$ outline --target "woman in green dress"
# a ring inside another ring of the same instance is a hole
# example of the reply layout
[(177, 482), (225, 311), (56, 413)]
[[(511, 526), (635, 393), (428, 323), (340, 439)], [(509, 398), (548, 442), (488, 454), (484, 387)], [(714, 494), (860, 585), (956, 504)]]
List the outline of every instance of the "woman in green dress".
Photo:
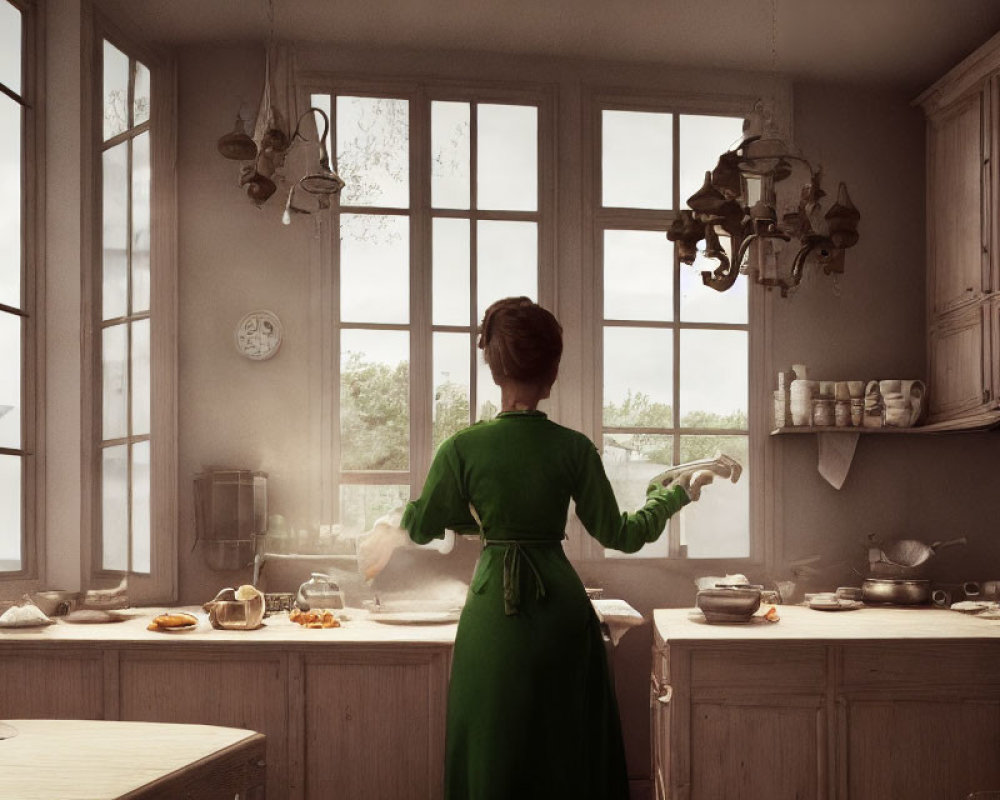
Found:
[(562, 351), (562, 329), (552, 314), (525, 297), (497, 301), (485, 313), (478, 344), (501, 392), (502, 411), (491, 421), (477, 423), (455, 434), (439, 447), (419, 499), (407, 505), (401, 525), (421, 545), (451, 530), (482, 535), (483, 544), (456, 635), (448, 702), (445, 783), (446, 800), (627, 800), (628, 782), (618, 711), (598, 621), (581, 582), (561, 547), (571, 499), (586, 530), (605, 547), (632, 553), (660, 536), (669, 517), (690, 501), (682, 479), (666, 487), (650, 485), (645, 505), (634, 513), (621, 513), (595, 446), (585, 435), (550, 421), (536, 406), (551, 392)]

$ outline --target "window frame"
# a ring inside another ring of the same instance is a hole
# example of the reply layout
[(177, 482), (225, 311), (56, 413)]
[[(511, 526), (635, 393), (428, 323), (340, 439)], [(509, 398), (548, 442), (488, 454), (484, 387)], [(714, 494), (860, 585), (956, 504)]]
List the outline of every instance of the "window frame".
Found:
[(22, 32), (21, 91), (19, 96), (4, 89), (3, 94), (22, 106), (21, 207), (21, 304), (15, 313), (22, 318), (21, 365), (21, 448), (4, 448), (4, 453), (22, 456), (21, 489), (21, 569), (0, 572), (0, 581), (8, 592), (17, 593), (37, 589), (44, 577), (45, 541), (45, 480), (44, 397), (45, 393), (44, 326), (44, 269), (45, 260), (44, 137), (44, 64), (45, 60), (43, 8), (37, 0), (6, 0), (21, 13)]
[[(585, 413), (588, 434), (601, 451), (603, 438), (603, 334), (604, 326), (603, 265), (603, 239), (606, 229), (660, 230), (665, 234), (685, 202), (679, 195), (678, 136), (672, 137), (673, 159), (672, 193), (675, 209), (665, 210), (603, 208), (601, 176), (602, 165), (601, 136), (602, 113), (605, 109), (673, 113), (675, 133), (678, 114), (746, 116), (758, 96), (641, 91), (593, 85), (584, 87), (582, 94), (583, 129), (582, 162), (584, 235), (584, 279), (593, 289), (583, 324), (584, 336), (595, 342), (590, 359), (584, 362), (583, 388), (592, 387)], [(749, 504), (749, 556), (742, 558), (690, 558), (681, 553), (676, 534), (667, 529), (672, 538), (669, 556), (608, 559), (600, 543), (586, 535), (577, 519), (571, 525), (577, 559), (588, 562), (634, 564), (638, 566), (695, 565), (701, 571), (747, 569), (764, 565), (774, 544), (764, 531), (774, 529), (774, 492), (765, 492), (765, 486), (773, 485), (774, 461), (768, 435), (768, 377), (771, 373), (770, 320), (772, 293), (751, 284), (749, 288), (748, 329), (748, 450), (747, 479), (751, 480)], [(677, 361), (672, 365), (676, 379)], [(694, 269), (681, 264), (680, 269)]]
[[(313, 273), (315, 329), (310, 332), (319, 343), (312, 361), (321, 383), (319, 408), (314, 412), (313, 427), (319, 431), (320, 496), (317, 503), (322, 520), (339, 520), (340, 486), (409, 484), (411, 499), (419, 495), (432, 458), (433, 331), (441, 326), (432, 325), (432, 227), (434, 217), (469, 218), (472, 223), (484, 219), (513, 219), (534, 215), (538, 218), (538, 302), (550, 308), (557, 309), (556, 176), (556, 89), (548, 83), (440, 80), (426, 81), (352, 78), (321, 72), (300, 74), (301, 108), (307, 108), (312, 94), (328, 94), (331, 98), (331, 141), (336, 142), (336, 95), (407, 99), (410, 103), (410, 194), (408, 212), (410, 219), (410, 288), (408, 329), (410, 337), (410, 450), (408, 471), (369, 472), (339, 469), (340, 432), (340, 337), (339, 250), (335, 240), (342, 208), (339, 196), (328, 214), (321, 218), (316, 268)], [(431, 104), (435, 101), (532, 105), (538, 108), (538, 212), (434, 210), (431, 203)], [(470, 332), (470, 360), (481, 360), (475, 345), (478, 318)], [(336, 146), (330, 148), (330, 157), (336, 171)], [(475, 308), (476, 298), (473, 285), (469, 304)], [(370, 213), (378, 213), (378, 207), (363, 207)]]
[(128, 594), (132, 603), (171, 602), (178, 597), (177, 355), (176, 166), (176, 78), (174, 61), (168, 53), (136, 41), (94, 9), (83, 15), (82, 61), (92, 67), (82, 109), (83, 217), (83, 251), (85, 255), (82, 296), (83, 343), (81, 385), (82, 408), (81, 577), (83, 586), (112, 584), (122, 573), (101, 568), (102, 520), (101, 456), (102, 452), (102, 234), (103, 72), (103, 43), (105, 39), (128, 56), (142, 62), (150, 72), (150, 208), (151, 230), (150, 253), (150, 508), (151, 564), (149, 576), (128, 571)]

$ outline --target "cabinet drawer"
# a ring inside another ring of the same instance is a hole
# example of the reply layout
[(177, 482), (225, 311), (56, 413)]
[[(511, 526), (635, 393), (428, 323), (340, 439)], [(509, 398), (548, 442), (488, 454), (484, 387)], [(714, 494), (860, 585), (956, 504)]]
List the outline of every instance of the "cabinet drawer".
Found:
[(893, 688), (915, 690), (947, 686), (978, 691), (1000, 692), (1000, 642), (946, 642), (920, 643), (906, 642), (895, 645), (883, 642), (869, 645), (853, 645), (844, 649), (841, 672), (842, 688)]
[(693, 688), (731, 688), (752, 689), (755, 694), (772, 692), (781, 693), (790, 690), (822, 690), (827, 681), (827, 660), (826, 647), (819, 645), (784, 644), (779, 647), (730, 646), (695, 648), (691, 650), (691, 684)]

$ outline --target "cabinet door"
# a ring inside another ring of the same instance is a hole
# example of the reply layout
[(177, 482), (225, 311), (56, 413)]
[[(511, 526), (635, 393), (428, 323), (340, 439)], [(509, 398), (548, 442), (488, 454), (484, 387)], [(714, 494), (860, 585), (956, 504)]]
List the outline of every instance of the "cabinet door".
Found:
[(0, 719), (104, 719), (103, 655), (92, 651), (59, 650), (57, 657), (51, 648), (36, 650), (26, 649), (19, 652), (2, 652), (0, 659)]
[(987, 312), (989, 305), (977, 304), (953, 312), (941, 318), (929, 331), (929, 385), (928, 389), (929, 423), (944, 421), (981, 408), (989, 401), (991, 385), (991, 369), (989, 365), (990, 341), (990, 318)]
[(167, 654), (160, 650), (153, 652), (121, 651), (119, 669), (120, 720), (147, 721), (217, 725), (247, 729), (266, 735), (267, 786), (266, 797), (277, 799), (299, 796), (295, 787), (290, 785), (288, 766), (287, 668), (284, 656), (272, 654), (238, 654), (235, 647), (227, 651), (206, 651), (197, 655), (189, 653)]
[(989, 159), (987, 127), (989, 118), (987, 112), (989, 93), (984, 90), (958, 103), (930, 120), (928, 131), (928, 266), (929, 314), (932, 319), (956, 307), (980, 299), (989, 280), (989, 248), (990, 226), (983, 221), (988, 220), (989, 172), (985, 167)]
[(363, 798), (367, 800), (437, 800), (443, 793), (443, 771), (446, 697), (448, 677), (448, 653), (440, 650), (404, 651), (398, 649), (347, 651), (306, 657), (304, 668), (305, 704), (305, 777), (307, 798)]
[(715, 800), (720, 797), (735, 800), (759, 800), (763, 798), (797, 798), (801, 800), (827, 798), (825, 698), (789, 695), (784, 697), (750, 698), (729, 698), (717, 703), (693, 701), (691, 711), (691, 800)]
[(977, 790), (1000, 790), (1000, 698), (947, 697), (941, 691), (937, 697), (922, 699), (882, 696), (877, 699), (856, 699), (846, 701), (842, 710), (840, 741), (844, 744), (841, 778), (842, 794), (852, 800), (883, 800), (887, 798), (919, 798), (923, 800), (955, 800)]

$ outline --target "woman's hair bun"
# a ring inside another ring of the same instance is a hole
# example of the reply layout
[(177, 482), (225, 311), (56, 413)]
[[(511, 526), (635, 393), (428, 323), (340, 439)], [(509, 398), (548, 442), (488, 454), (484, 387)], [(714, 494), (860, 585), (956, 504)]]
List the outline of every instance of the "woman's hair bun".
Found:
[(499, 382), (504, 378), (550, 385), (555, 381), (562, 352), (562, 328), (552, 313), (525, 296), (505, 298), (494, 303), (486, 310), (482, 323), (478, 343), (495, 381)]

